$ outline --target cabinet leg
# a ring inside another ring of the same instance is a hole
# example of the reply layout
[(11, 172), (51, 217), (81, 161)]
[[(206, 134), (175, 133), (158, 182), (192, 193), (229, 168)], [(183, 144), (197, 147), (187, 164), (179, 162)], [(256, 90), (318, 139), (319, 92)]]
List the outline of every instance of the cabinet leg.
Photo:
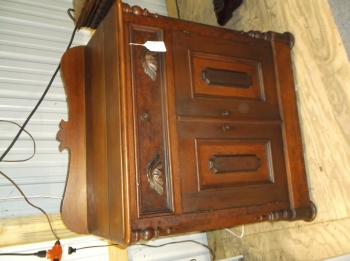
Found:
[(317, 212), (316, 206), (315, 206), (313, 202), (311, 202), (310, 206), (296, 209), (288, 209), (276, 211), (274, 211), (266, 215), (262, 215), (257, 217), (256, 220), (263, 221), (273, 221), (286, 220), (290, 221), (299, 220), (303, 220), (307, 222), (310, 222), (314, 220), (316, 216)]

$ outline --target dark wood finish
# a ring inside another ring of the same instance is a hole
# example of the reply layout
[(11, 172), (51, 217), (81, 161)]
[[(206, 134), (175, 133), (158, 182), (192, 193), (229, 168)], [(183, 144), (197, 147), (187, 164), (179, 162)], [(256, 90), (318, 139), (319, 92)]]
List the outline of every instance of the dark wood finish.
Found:
[(75, 22), (78, 29), (84, 27), (88, 27), (92, 29), (96, 29), (105, 16), (114, 1), (112, 0), (74, 0), (73, 4), (75, 11)]
[[(69, 49), (62, 57), (61, 62), (61, 77), (66, 90), (66, 93), (69, 98), (68, 102), (69, 116), (68, 122), (61, 120), (60, 125), (61, 129), (57, 132), (57, 138), (60, 142), (59, 148), (61, 152), (64, 149), (69, 149), (69, 155), (70, 161), (67, 180), (61, 207), (62, 218), (66, 226), (76, 233), (87, 234), (89, 233), (87, 221), (87, 203), (86, 148), (86, 130), (85, 113), (86, 109), (85, 102), (85, 81), (84, 77), (85, 63), (84, 52), (86, 47), (80, 46)], [(73, 214), (76, 218), (71, 218)]]
[[(200, 189), (233, 186), (244, 183), (248, 183), (265, 182), (269, 183), (274, 181), (274, 175), (272, 165), (271, 148), (269, 140), (254, 140), (244, 139), (240, 140), (228, 139), (213, 140), (203, 139), (196, 139), (195, 143), (196, 145), (197, 176), (200, 181)], [(221, 174), (225, 173), (225, 175), (212, 175), (215, 174)]]
[(243, 0), (214, 0), (213, 2), (214, 6), (214, 10), (216, 15), (218, 24), (222, 26), (226, 24), (232, 17), (232, 13), (243, 3)]
[[(301, 220), (310, 221), (315, 217), (316, 209), (309, 199), (295, 96), (290, 49), (294, 41), (290, 33), (238, 32), (152, 15), (139, 7), (131, 7), (116, 0), (86, 47), (77, 47), (67, 51), (62, 60), (62, 74), (69, 101), (70, 117), (68, 123), (62, 122), (58, 137), (61, 141), (60, 148), (70, 148), (70, 167), (62, 210), (62, 215), (67, 226), (77, 233), (90, 233), (123, 245), (128, 245), (141, 239), (149, 240), (161, 236), (194, 231), (214, 229), (264, 221), (287, 220)], [(130, 46), (129, 42), (142, 43), (149, 41), (164, 41), (168, 51), (164, 53), (149, 52), (144, 46)]]
[[(222, 118), (222, 111), (228, 111), (226, 118), (232, 119), (239, 115), (245, 114), (245, 119), (249, 118), (280, 119), (274, 67), (271, 46), (248, 45), (239, 41), (220, 39), (208, 36), (188, 34), (173, 30), (174, 54), (174, 74), (182, 77), (176, 77), (175, 85), (177, 108), (178, 115), (190, 115), (216, 117)], [(202, 78), (202, 73), (207, 67), (228, 70), (233, 70), (246, 73), (252, 78), (252, 85), (248, 88), (233, 88), (225, 86), (213, 85), (208, 85)], [(210, 107), (207, 105), (210, 98)]]
[(316, 207), (311, 201), (311, 205), (307, 207), (300, 208), (294, 209), (287, 209), (283, 210), (275, 211), (272, 212), (267, 215), (263, 215), (256, 218), (257, 220), (262, 221), (270, 221), (289, 220), (289, 221), (301, 219), (308, 222), (313, 220), (316, 216), (317, 210), (316, 211)]
[(259, 158), (255, 155), (253, 154), (249, 155), (239, 154), (237, 155), (214, 155), (209, 161), (209, 168), (216, 174), (226, 174), (232, 172), (240, 172), (257, 171), (261, 166), (261, 162)]
[[(73, 4), (75, 12), (75, 22), (78, 29), (80, 29), (83, 27), (87, 27), (93, 29), (97, 29), (98, 26), (102, 21), (106, 15), (111, 6), (116, 0), (73, 0)], [(158, 17), (158, 14), (150, 13), (147, 9), (143, 9), (138, 6), (132, 6), (131, 8), (129, 4), (123, 3), (123, 12), (127, 13), (131, 13), (137, 15), (147, 16)]]
[[(166, 133), (166, 125), (167, 119), (163, 113), (165, 105), (165, 99), (163, 91), (165, 83), (164, 53), (153, 53), (152, 55), (157, 63), (157, 72), (154, 79), (146, 73), (143, 64), (145, 53), (149, 53), (145, 47), (141, 46), (130, 46), (130, 52), (132, 72), (133, 108), (136, 117), (134, 119), (136, 148), (137, 166), (138, 199), (139, 213), (140, 216), (157, 213), (163, 213), (172, 212), (173, 208), (171, 198), (172, 193), (166, 189), (172, 187), (171, 183), (169, 165), (169, 154), (168, 137)], [(133, 25), (129, 28), (130, 32), (130, 41), (133, 43), (144, 43), (148, 40), (155, 41), (159, 41), (163, 40), (163, 31), (156, 27), (148, 27)], [(155, 155), (158, 155), (158, 167), (153, 169), (151, 175), (147, 175), (147, 171), (153, 160)], [(152, 181), (158, 181), (158, 183)]]
[(249, 88), (252, 84), (252, 80), (250, 76), (246, 73), (224, 70), (210, 68), (206, 68), (206, 69), (202, 71), (202, 78), (207, 84), (212, 85), (218, 85), (239, 88)]

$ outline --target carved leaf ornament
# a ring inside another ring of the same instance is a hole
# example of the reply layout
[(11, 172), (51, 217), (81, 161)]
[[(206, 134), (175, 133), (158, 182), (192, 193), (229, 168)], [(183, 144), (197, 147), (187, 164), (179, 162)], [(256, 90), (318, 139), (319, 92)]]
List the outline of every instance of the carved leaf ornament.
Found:
[(154, 56), (156, 55), (156, 53), (148, 50), (146, 50), (142, 57), (142, 66), (144, 69), (144, 71), (154, 82), (156, 78), (157, 65), (157, 62)]
[(160, 161), (159, 155), (157, 152), (154, 157), (149, 164), (147, 171), (147, 177), (151, 188), (154, 189), (160, 196), (163, 192), (163, 175), (161, 170), (162, 168), (163, 167), (161, 162)]

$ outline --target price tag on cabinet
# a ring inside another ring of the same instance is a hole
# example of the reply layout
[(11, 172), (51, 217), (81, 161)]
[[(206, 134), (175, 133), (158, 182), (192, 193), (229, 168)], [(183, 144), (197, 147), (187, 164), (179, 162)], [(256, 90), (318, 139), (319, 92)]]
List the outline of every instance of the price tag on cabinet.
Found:
[(131, 44), (129, 45), (137, 45), (144, 46), (151, 51), (158, 52), (166, 52), (166, 48), (164, 42), (162, 41), (148, 41), (144, 44), (129, 43)]

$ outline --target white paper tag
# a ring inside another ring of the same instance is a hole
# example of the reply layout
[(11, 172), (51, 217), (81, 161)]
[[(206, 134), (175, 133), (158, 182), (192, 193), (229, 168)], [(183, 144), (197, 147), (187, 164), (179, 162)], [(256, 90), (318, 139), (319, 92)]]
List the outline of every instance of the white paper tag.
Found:
[(148, 41), (144, 44), (140, 44), (130, 43), (130, 45), (139, 45), (144, 46), (151, 51), (158, 52), (166, 52), (166, 48), (164, 42), (162, 41)]

